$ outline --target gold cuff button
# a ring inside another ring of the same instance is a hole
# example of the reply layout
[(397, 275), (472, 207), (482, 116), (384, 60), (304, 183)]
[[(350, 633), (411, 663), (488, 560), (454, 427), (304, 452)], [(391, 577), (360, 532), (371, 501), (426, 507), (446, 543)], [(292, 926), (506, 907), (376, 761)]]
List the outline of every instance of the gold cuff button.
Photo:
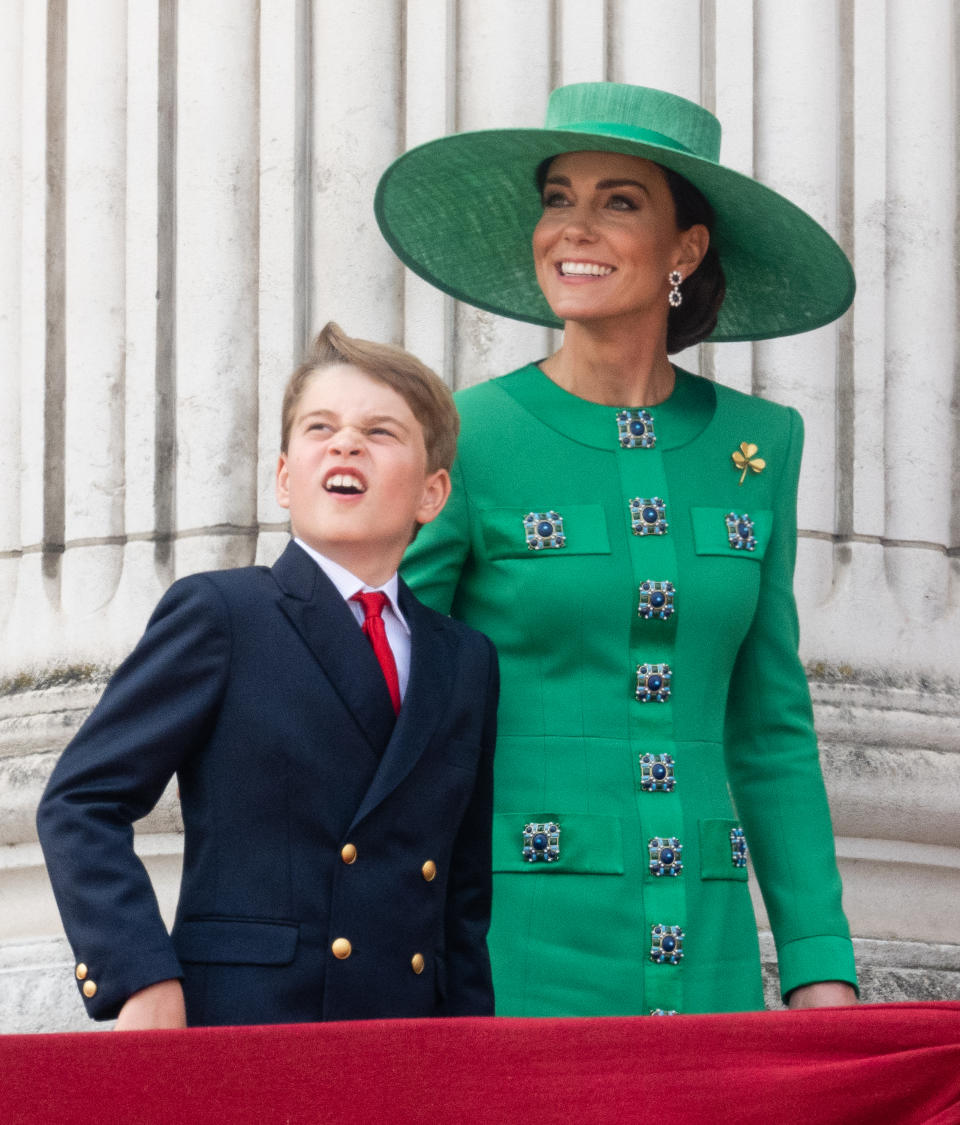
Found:
[(84, 963), (77, 963), (75, 970), (76, 979), (80, 981), (84, 980), (88, 974), (88, 966)]
[(82, 991), (85, 997), (91, 998), (97, 993), (97, 986), (95, 982), (91, 980), (86, 980), (82, 987)]
[(435, 862), (432, 860), (428, 860), (423, 864), (421, 869), (423, 878), (427, 882), (431, 882), (436, 878), (437, 872), (437, 868)]
[(334, 956), (338, 959), (344, 960), (350, 956), (352, 952), (352, 946), (349, 940), (341, 937), (336, 939), (332, 942), (331, 949)]
[(351, 843), (347, 843), (341, 848), (340, 855), (343, 862), (348, 865), (352, 865), (357, 860), (357, 848)]
[(411, 959), (411, 966), (413, 971), (416, 975), (420, 975), (423, 971), (425, 966), (425, 960), (422, 954), (416, 952)]

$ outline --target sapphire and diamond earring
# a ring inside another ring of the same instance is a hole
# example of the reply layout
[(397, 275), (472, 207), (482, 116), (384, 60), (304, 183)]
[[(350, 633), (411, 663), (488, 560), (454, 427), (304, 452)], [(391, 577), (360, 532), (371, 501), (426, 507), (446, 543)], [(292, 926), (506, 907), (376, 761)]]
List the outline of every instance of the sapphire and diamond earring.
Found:
[(683, 280), (682, 274), (677, 270), (672, 270), (668, 276), (668, 281), (671, 287), (668, 297), (669, 306), (674, 309), (679, 307), (682, 303), (683, 297), (680, 290), (680, 286)]

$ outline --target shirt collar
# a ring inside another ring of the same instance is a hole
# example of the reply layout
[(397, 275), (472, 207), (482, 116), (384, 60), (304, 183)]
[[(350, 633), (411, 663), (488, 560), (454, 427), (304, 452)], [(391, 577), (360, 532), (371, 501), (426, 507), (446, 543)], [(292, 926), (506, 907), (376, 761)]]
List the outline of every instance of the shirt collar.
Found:
[(409, 627), (400, 609), (398, 601), (399, 583), (397, 571), (381, 586), (374, 587), (367, 584), (340, 564), (317, 551), (298, 537), (294, 537), (294, 541), (317, 563), (336, 588), (346, 602), (357, 592), (381, 592), (386, 595), (390, 607), (405, 631), (409, 633)]

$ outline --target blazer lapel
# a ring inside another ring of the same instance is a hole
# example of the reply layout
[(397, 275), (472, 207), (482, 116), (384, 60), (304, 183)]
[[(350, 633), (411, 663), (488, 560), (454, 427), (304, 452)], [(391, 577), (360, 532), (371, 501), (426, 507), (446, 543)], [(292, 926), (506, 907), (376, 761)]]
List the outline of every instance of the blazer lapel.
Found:
[(378, 770), (354, 820), (355, 824), (364, 817), (404, 780), (418, 761), (447, 711), (456, 664), (456, 644), (442, 617), (430, 611), (415, 599), (401, 579), (398, 600), (411, 631), (411, 662), (408, 686), (396, 724)]
[(395, 724), (395, 717), (384, 677), (370, 645), (342, 597), (318, 565), (296, 544), (291, 542), (271, 570), (281, 590), (280, 607), (316, 658), (348, 711), (379, 756), (388, 743)]

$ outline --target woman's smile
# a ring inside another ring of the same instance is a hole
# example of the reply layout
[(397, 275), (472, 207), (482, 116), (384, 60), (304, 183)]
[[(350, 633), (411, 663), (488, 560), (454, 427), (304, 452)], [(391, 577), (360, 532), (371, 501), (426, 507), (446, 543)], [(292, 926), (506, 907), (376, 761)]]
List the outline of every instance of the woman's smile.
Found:
[(614, 272), (614, 267), (594, 262), (588, 262), (565, 259), (557, 264), (556, 268), (561, 277), (590, 278), (600, 278), (608, 276)]

